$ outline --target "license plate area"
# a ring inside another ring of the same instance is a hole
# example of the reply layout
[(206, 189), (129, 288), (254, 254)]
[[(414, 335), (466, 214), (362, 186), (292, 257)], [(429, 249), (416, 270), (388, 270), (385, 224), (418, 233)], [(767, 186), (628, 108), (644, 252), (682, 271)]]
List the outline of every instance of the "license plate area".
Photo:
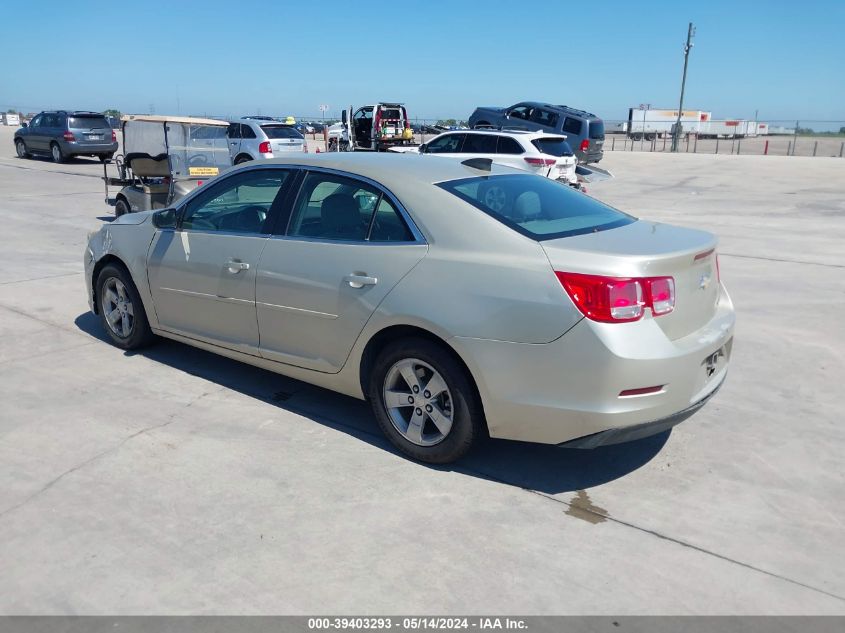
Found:
[(102, 140), (104, 136), (97, 134), (86, 134), (85, 137), (88, 140)]

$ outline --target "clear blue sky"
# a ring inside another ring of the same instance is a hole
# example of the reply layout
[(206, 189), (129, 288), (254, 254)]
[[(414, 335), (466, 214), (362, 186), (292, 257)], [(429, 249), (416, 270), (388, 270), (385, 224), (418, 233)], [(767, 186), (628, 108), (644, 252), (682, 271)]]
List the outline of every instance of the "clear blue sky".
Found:
[(443, 2), (439, 0), (276, 2), (206, 0), (202, 2), (145, 0), (141, 3), (60, 1), (19, 5), (0, 22), (0, 107), (34, 111), (50, 107), (101, 110), (112, 106), (125, 112), (145, 112), (219, 115), (270, 114), (319, 115), (318, 104), (329, 104), (335, 117), (342, 106), (384, 100), (405, 101), (412, 117), (467, 118), (476, 105), (509, 105), (520, 100), (541, 100), (583, 107), (609, 120), (627, 117), (627, 107), (647, 101), (657, 107), (677, 107), (687, 23), (692, 20), (698, 29), (691, 55), (685, 107), (712, 111), (715, 117), (752, 117), (759, 108), (760, 119), (845, 120), (845, 0), (771, 1), (736, 0), (599, 2), (488, 0)]

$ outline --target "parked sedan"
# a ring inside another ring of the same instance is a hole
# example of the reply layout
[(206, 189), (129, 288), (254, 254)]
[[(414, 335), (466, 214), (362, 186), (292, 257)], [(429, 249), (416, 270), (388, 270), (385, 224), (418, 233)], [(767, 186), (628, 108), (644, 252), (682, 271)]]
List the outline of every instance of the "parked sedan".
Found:
[(646, 436), (673, 426), (702, 407), (724, 382), (732, 345), (735, 310), (718, 274), (715, 237), (709, 233), (636, 219), (552, 180), (476, 159), (462, 162), (411, 155), (339, 153), (295, 156), (237, 167), (205, 184), (168, 209), (124, 215), (92, 234), (84, 258), (89, 305), (116, 346), (136, 350), (163, 336), (371, 402), (377, 423), (396, 448), (417, 459), (438, 464), (455, 460), (485, 436), (589, 448)]

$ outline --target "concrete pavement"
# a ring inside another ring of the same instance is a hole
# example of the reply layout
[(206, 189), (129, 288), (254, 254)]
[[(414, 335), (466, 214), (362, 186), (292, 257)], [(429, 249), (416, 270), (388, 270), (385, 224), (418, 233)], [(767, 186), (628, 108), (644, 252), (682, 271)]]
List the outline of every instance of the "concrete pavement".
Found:
[(494, 441), (451, 468), (432, 468), (403, 459), (382, 438), (366, 404), (184, 346), (166, 341), (140, 354), (126, 354), (108, 344), (83, 295), (82, 255), (87, 233), (107, 217), (97, 163), (83, 158), (65, 165), (19, 160), (0, 127), (0, 213), (5, 225), (0, 292), (0, 614), (373, 613), (672, 614), (845, 614), (845, 475), (842, 458), (845, 436), (841, 420), (845, 295), (845, 161), (837, 159), (612, 153), (603, 163), (617, 178), (591, 186), (590, 193), (636, 215), (713, 230), (721, 236), (721, 271), (739, 311), (732, 369), (726, 386), (706, 408), (669, 434), (590, 452)]

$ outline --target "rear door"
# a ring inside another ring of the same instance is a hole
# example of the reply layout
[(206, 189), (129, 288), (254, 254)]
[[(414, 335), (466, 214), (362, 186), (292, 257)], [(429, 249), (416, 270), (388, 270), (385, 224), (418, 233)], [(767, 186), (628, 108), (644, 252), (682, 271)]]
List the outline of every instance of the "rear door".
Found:
[(67, 126), (69, 131), (73, 134), (78, 146), (110, 144), (112, 142), (111, 127), (104, 115), (90, 114), (73, 114), (67, 116)]
[(395, 199), (372, 183), (328, 172), (312, 171), (305, 175), (287, 227), (282, 224), (263, 251), (256, 281), (256, 301), (261, 343), (260, 354), (269, 359), (328, 373), (336, 373), (341, 369), (366, 322), (387, 294), (427, 253), (427, 245), (409, 223)]
[(156, 231), (148, 256), (148, 279), (158, 322), (163, 329), (246, 353), (258, 355), (258, 333), (255, 302), (256, 269), (278, 206), (285, 193), (290, 171), (279, 168), (248, 168), (223, 178), (189, 200), (180, 210), (182, 216), (178, 230), (168, 229)]
[(424, 153), (431, 154), (444, 154), (453, 155), (461, 152), (466, 134), (462, 133), (453, 133), (451, 134), (444, 134), (435, 138), (427, 144)]

